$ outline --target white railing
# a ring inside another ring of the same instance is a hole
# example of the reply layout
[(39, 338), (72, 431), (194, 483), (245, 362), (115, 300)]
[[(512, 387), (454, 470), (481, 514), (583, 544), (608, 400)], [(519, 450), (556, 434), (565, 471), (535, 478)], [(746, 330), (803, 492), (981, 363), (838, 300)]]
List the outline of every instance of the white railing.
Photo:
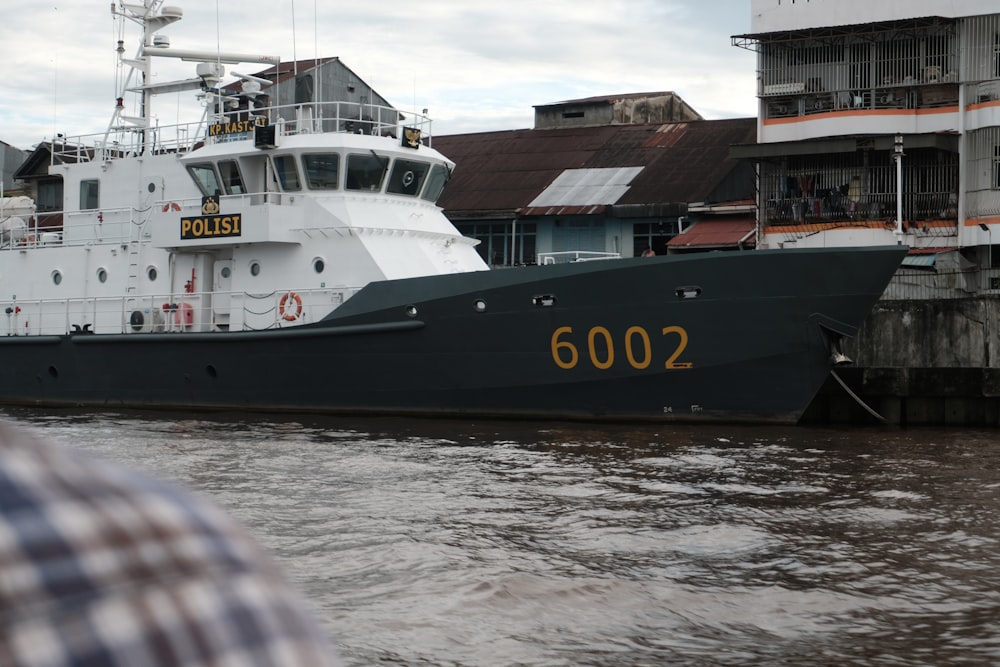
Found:
[(244, 292), (216, 292), (62, 299), (16, 300), (0, 304), (0, 336), (30, 336), (99, 333), (126, 333), (130, 334), (229, 331), (250, 331), (289, 327), (319, 321), (361, 289), (344, 287), (335, 289), (283, 290), (261, 294), (251, 294)]
[[(11, 227), (0, 230), (0, 250), (13, 250), (29, 248), (68, 245), (88, 245), (104, 243), (126, 243), (137, 238), (136, 228), (143, 222), (137, 218), (137, 211), (130, 207), (95, 210), (51, 213), (35, 213), (24, 219), (24, 227)], [(51, 222), (54, 214), (59, 216), (57, 225)]]
[(621, 257), (620, 253), (591, 251), (562, 251), (560, 252), (554, 252), (538, 253), (537, 260), (539, 265), (547, 265), (578, 262), (617, 259)]
[[(308, 133), (339, 132), (399, 137), (404, 127), (419, 129), (422, 139), (430, 143), (432, 122), (426, 115), (410, 112), (404, 113), (390, 106), (354, 102), (330, 101), (309, 104), (287, 105), (236, 110), (224, 113), (212, 113), (198, 121), (148, 127), (117, 126), (108, 132), (57, 138), (52, 144), (52, 163), (108, 161), (149, 154), (184, 153), (208, 143), (218, 143), (253, 138), (253, 125), (259, 122), (275, 126), (279, 136)], [(232, 128), (249, 130), (231, 132)]]

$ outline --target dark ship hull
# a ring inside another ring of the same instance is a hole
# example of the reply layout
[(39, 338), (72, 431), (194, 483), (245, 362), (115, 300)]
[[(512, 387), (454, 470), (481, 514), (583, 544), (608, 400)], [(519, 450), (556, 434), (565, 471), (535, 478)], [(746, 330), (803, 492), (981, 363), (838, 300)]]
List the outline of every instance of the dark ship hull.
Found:
[(904, 247), (733, 252), (580, 263), (438, 276), (372, 283), (319, 323), (257, 332), (78, 334), (62, 336), (9, 336), (0, 340), (5, 360), (0, 369), (0, 402), (22, 405), (208, 409), (538, 418), (795, 423), (825, 380), (841, 339), (856, 332), (906, 253)]

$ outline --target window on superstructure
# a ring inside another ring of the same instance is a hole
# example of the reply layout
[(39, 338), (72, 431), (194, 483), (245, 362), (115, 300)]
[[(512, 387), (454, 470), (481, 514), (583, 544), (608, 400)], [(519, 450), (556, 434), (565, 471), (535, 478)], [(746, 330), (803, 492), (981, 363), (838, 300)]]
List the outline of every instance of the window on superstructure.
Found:
[(373, 153), (368, 154), (353, 154), (348, 156), (346, 179), (346, 188), (350, 190), (379, 191), (387, 168), (388, 159)]
[(99, 181), (95, 179), (81, 181), (80, 188), (79, 204), (81, 210), (95, 209), (99, 207)]
[(339, 168), (339, 155), (335, 153), (327, 154), (313, 154), (301, 156), (308, 186), (311, 190), (334, 190), (338, 188)]
[(219, 172), (225, 193), (229, 195), (236, 195), (245, 194), (246, 190), (237, 161), (233, 160), (223, 160), (218, 163)]
[(290, 155), (272, 156), (272, 161), (275, 175), (283, 191), (297, 191), (301, 189), (301, 185), (294, 156)]
[(423, 184), (429, 168), (429, 163), (404, 159), (398, 159), (394, 162), (387, 187), (387, 193), (400, 194), (414, 196), (418, 194)]
[(440, 196), (446, 183), (451, 175), (446, 165), (436, 164), (432, 168), (428, 177), (426, 186), (421, 196), (424, 199), (435, 203)]
[(63, 183), (61, 178), (50, 180), (39, 180), (37, 188), (37, 200), (36, 202), (37, 210), (41, 212), (58, 211), (62, 210), (63, 206)]
[(222, 192), (221, 184), (211, 163), (201, 163), (197, 164), (188, 165), (187, 169), (189, 173), (201, 192), (203, 196), (216, 196)]

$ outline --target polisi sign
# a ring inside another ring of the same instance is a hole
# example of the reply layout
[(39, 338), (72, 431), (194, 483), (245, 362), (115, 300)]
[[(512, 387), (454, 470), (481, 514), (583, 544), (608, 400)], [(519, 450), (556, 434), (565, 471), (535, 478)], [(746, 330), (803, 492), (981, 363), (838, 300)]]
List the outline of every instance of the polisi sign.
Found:
[(193, 217), (181, 217), (180, 222), (180, 239), (189, 240), (219, 237), (237, 237), (241, 235), (241, 214), (221, 215), (218, 203), (214, 196), (203, 197), (201, 215)]

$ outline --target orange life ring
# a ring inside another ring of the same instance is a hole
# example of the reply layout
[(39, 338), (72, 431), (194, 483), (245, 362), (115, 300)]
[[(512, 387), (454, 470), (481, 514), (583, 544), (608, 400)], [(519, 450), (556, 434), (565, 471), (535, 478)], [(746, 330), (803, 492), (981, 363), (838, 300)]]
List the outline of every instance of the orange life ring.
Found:
[[(301, 297), (294, 292), (287, 292), (281, 299), (279, 305), (279, 311), (283, 318), (288, 321), (295, 321), (302, 313), (303, 307)], [(291, 303), (294, 302), (294, 307)]]

